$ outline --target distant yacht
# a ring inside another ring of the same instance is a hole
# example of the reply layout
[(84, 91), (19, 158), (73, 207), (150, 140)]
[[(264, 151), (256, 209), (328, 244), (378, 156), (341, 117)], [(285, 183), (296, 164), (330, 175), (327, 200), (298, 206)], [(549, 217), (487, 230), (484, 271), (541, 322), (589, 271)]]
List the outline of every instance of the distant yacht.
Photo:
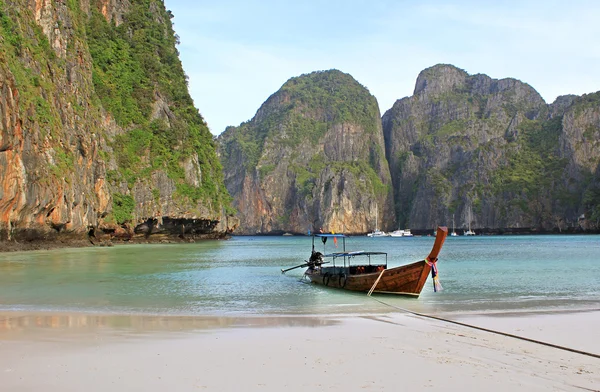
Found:
[(368, 237), (383, 237), (388, 236), (388, 234), (378, 229), (378, 206), (376, 203), (376, 209), (375, 226), (375, 230), (372, 232), (367, 234)]
[(464, 234), (466, 236), (475, 236), (476, 234), (475, 232), (471, 230), (471, 226), (472, 212), (470, 207), (469, 206), (467, 221), (468, 219), (468, 231), (465, 231)]
[(454, 217), (453, 215), (453, 220), (452, 231), (450, 235), (451, 236), (458, 236), (457, 232), (456, 234), (455, 227)]
[(406, 229), (402, 230), (398, 229), (400, 230), (396, 230), (390, 233), (389, 236), (394, 237), (413, 237), (413, 235), (410, 230), (411, 229)]
[(376, 229), (372, 232), (367, 234), (368, 237), (383, 237), (388, 236), (388, 234), (378, 229)]

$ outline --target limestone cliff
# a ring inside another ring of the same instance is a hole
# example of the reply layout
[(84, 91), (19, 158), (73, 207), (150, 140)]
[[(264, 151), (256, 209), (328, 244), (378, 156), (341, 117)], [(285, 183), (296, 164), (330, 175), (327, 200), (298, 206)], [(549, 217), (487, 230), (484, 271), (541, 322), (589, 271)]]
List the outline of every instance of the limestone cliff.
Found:
[(175, 45), (178, 40), (171, 27), (170, 15), (160, 0), (126, 1), (104, 0), (93, 1), (0, 0), (0, 240), (21, 240), (81, 238), (87, 234), (120, 233), (129, 238), (137, 224), (141, 233), (161, 232), (169, 234), (220, 235), (233, 229), (227, 219), (228, 196), (222, 182), (221, 168), (216, 158), (214, 142), (201, 116), (193, 106)]
[(308, 74), (290, 79), (260, 107), (253, 119), (236, 127), (230, 127), (219, 137), (219, 152), (224, 169), (225, 183), (233, 198), (233, 203), (239, 213), (240, 227), (236, 232), (241, 234), (294, 232), (301, 233), (318, 229), (349, 233), (362, 233), (375, 229), (376, 211), (381, 228), (386, 229), (394, 227), (391, 180), (384, 152), (384, 143), (378, 106), (375, 98), (349, 75), (336, 70)]
[(582, 229), (600, 230), (600, 91), (580, 97), (570, 97), (571, 104), (566, 107), (561, 122), (561, 130), (558, 142), (558, 154), (565, 164), (560, 184), (565, 191), (566, 196), (560, 200), (561, 208), (556, 211), (562, 219), (563, 215), (571, 221), (578, 221)]
[(386, 152), (394, 186), (397, 217), (401, 224), (417, 229), (432, 228), (439, 224), (452, 225), (453, 218), (458, 228), (501, 229), (558, 230), (579, 228), (584, 214), (583, 195), (596, 172), (600, 154), (597, 143), (600, 126), (598, 119), (600, 108), (596, 100), (569, 96), (561, 97), (549, 106), (531, 86), (514, 79), (493, 79), (483, 75), (471, 75), (451, 65), (438, 65), (420, 72), (413, 96), (399, 100), (384, 115), (382, 121), (386, 144)]

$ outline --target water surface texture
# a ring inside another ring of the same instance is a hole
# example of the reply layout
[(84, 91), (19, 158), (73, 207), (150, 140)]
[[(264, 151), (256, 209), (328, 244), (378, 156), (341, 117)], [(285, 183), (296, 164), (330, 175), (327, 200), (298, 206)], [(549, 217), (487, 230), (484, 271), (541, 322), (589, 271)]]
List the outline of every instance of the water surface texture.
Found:
[[(218, 315), (262, 315), (349, 314), (397, 311), (386, 304), (432, 314), (449, 313), (578, 310), (600, 309), (600, 236), (500, 236), (448, 237), (440, 255), (439, 272), (444, 291), (434, 293), (430, 277), (419, 299), (391, 296), (378, 296), (386, 305), (360, 294), (311, 285), (302, 280), (303, 269), (296, 269), (282, 276), (281, 269), (301, 264), (311, 253), (311, 237), (283, 237), (235, 237), (227, 241), (207, 241), (194, 244), (126, 245), (104, 248), (68, 249), (0, 254), (0, 311), (24, 311), (77, 312), (111, 314)], [(422, 259), (429, 253), (435, 237), (391, 238), (349, 237), (346, 241), (346, 250), (387, 251), (389, 267)], [(327, 251), (337, 250), (332, 243), (327, 243)], [(322, 251), (324, 246), (318, 242), (317, 250)]]

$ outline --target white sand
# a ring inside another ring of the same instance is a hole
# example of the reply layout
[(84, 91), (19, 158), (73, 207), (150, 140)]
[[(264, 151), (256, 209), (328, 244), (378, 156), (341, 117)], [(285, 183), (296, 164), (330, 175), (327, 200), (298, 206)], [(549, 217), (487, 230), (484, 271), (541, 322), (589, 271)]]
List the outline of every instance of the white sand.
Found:
[[(0, 391), (279, 391), (391, 391), (414, 390), (461, 391), (563, 391), (600, 390), (600, 359), (445, 323), (402, 314), (340, 318), (285, 317), (238, 319), (219, 318), (131, 317), (111, 318), (78, 315), (49, 317), (0, 314)], [(510, 333), (517, 332), (557, 344), (571, 344), (600, 354), (600, 312), (536, 316), (461, 318), (488, 327), (496, 325)]]

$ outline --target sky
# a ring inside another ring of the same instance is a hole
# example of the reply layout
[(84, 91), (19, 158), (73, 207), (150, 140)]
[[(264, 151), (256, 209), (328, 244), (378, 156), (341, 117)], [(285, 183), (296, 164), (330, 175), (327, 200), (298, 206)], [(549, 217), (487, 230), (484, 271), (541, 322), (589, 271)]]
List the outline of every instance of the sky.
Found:
[(472, 74), (482, 73), (497, 79), (512, 77), (529, 84), (550, 104), (559, 95), (592, 93), (600, 90), (600, 0), (495, 1), (387, 0), (308, 0), (304, 1), (246, 0), (165, 0), (165, 5), (174, 15), (174, 28), (180, 39), (179, 52), (189, 83), (190, 94), (213, 134), (218, 135), (229, 125), (236, 126), (251, 119), (262, 104), (290, 78), (320, 70), (337, 69), (351, 75), (377, 98), (382, 116), (399, 99), (412, 95), (419, 72), (438, 63), (452, 64)]

